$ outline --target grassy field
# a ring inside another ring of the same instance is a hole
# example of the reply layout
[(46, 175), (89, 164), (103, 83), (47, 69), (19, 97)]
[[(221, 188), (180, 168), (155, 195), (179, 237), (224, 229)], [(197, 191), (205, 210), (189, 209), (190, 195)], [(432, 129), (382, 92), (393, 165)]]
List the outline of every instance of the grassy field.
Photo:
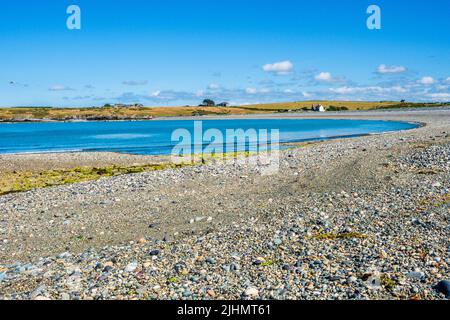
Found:
[(404, 102), (404, 103), (392, 101), (373, 102), (355, 101), (301, 101), (297, 102), (276, 103), (264, 104), (258, 104), (238, 107), (248, 110), (256, 110), (277, 112), (284, 111), (309, 109), (313, 105), (320, 104), (327, 109), (332, 108), (330, 109), (355, 110), (370, 110), (392, 108), (426, 107), (433, 107), (441, 105), (443, 103), (416, 103)]
[(230, 107), (154, 107), (132, 108), (48, 108), (44, 107), (28, 108), (21, 108), (0, 108), (0, 120), (6, 121), (11, 120), (40, 119), (68, 120), (100, 118), (123, 119), (130, 119), (134, 118), (141, 119), (148, 117), (169, 117), (184, 116), (207, 115), (233, 115), (259, 113), (258, 110), (252, 110)]
[(260, 104), (230, 107), (195, 107), (191, 106), (177, 107), (143, 107), (117, 108), (109, 107), (87, 108), (61, 108), (39, 107), (24, 107), (0, 108), (0, 121), (20, 121), (33, 119), (72, 120), (99, 120), (142, 119), (150, 117), (168, 117), (191, 116), (214, 115), (238, 115), (264, 113), (274, 113), (298, 111), (305, 111), (315, 104), (321, 104), (329, 111), (356, 110), (368, 110), (392, 108), (433, 107), (442, 105), (442, 103), (421, 103), (379, 102), (334, 101), (302, 101), (295, 102)]

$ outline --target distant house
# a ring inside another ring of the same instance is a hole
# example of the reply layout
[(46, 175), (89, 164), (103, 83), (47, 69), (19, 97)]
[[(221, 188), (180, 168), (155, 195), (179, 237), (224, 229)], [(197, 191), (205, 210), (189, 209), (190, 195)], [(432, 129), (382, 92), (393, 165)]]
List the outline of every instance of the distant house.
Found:
[(215, 106), (224, 107), (228, 107), (230, 104), (227, 102), (222, 102), (218, 104)]
[(325, 108), (321, 105), (319, 104), (317, 105), (313, 105), (311, 109), (313, 110), (311, 111), (320, 112), (325, 112)]

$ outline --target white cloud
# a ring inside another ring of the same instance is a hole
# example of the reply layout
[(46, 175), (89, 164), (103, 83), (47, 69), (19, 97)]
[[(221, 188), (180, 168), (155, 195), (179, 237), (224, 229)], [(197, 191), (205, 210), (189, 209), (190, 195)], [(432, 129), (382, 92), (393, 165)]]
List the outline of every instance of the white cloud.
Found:
[(403, 66), (386, 66), (385, 64), (381, 64), (378, 68), (377, 71), (378, 73), (383, 74), (393, 74), (406, 72), (408, 70)]
[(245, 90), (247, 94), (255, 94), (259, 91), (255, 88), (246, 88), (246, 90)]
[(319, 74), (315, 76), (315, 80), (318, 81), (329, 82), (333, 80), (331, 73), (327, 72), (320, 72)]
[(123, 81), (122, 84), (130, 86), (139, 86), (148, 84), (148, 81), (146, 80), (130, 80), (126, 81)]
[(208, 89), (212, 90), (216, 90), (220, 88), (220, 85), (213, 83), (211, 84), (209, 84)]
[(294, 67), (293, 63), (287, 60), (285, 61), (277, 62), (270, 64), (266, 64), (262, 67), (263, 71), (273, 73), (280, 75), (284, 75), (288, 74), (293, 71)]
[(150, 97), (159, 97), (161, 93), (161, 92), (162, 91), (158, 90), (156, 91), (155, 91), (151, 93), (150, 92)]
[(434, 78), (430, 76), (426, 76), (422, 77), (420, 80), (416, 81), (420, 84), (427, 85), (431, 85), (435, 83), (436, 82)]
[(305, 98), (309, 98), (313, 95), (307, 92), (302, 92), (302, 94)]
[(57, 85), (53, 85), (48, 89), (51, 91), (69, 91), (73, 90), (72, 88), (59, 84), (55, 84)]
[(204, 95), (204, 91), (202, 90), (198, 90), (195, 95), (197, 96), (195, 97), (203, 97)]
[(449, 84), (450, 84), (450, 77), (449, 77), (444, 81)]
[(396, 93), (404, 93), (408, 92), (408, 90), (400, 86), (389, 87), (371, 86), (368, 86), (364, 87), (350, 87), (330, 88), (329, 90), (334, 93), (339, 94), (355, 94), (360, 93), (364, 94), (373, 93), (377, 94)]
[(439, 101), (450, 101), (450, 93), (432, 93), (430, 94), (426, 95), (434, 100)]

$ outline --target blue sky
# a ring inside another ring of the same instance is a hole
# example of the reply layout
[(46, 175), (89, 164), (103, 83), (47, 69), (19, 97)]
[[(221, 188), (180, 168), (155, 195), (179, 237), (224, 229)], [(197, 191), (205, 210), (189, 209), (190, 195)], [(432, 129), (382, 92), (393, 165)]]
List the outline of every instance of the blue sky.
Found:
[[(371, 100), (450, 101), (450, 4), (449, 0), (417, 1), (371, 1), (231, 0), (214, 1), (196, 0), (126, 0), (107, 1), (103, 0), (43, 0), (37, 1), (7, 0), (0, 2), (0, 106), (42, 105), (63, 106), (90, 106), (108, 103), (142, 103), (147, 106), (196, 104), (207, 98), (239, 104), (320, 99), (353, 100)], [(381, 9), (381, 30), (369, 30), (366, 25), (367, 7), (376, 3)], [(66, 8), (73, 3), (81, 8), (81, 30), (68, 30)]]

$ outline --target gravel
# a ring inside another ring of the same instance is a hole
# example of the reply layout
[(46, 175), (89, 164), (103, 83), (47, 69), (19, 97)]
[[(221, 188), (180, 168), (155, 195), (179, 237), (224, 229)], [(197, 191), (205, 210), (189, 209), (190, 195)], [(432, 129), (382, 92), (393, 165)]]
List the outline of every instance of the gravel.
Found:
[(323, 142), (286, 150), (281, 153), (280, 170), (276, 175), (262, 176), (256, 168), (230, 162), (113, 177), (96, 181), (29, 191), (0, 197), (0, 299), (351, 299), (444, 299), (449, 296), (450, 230), (450, 137), (450, 109), (440, 109), (435, 111), (395, 113), (379, 112), (365, 117), (392, 120), (421, 121), (427, 126), (409, 131)]

